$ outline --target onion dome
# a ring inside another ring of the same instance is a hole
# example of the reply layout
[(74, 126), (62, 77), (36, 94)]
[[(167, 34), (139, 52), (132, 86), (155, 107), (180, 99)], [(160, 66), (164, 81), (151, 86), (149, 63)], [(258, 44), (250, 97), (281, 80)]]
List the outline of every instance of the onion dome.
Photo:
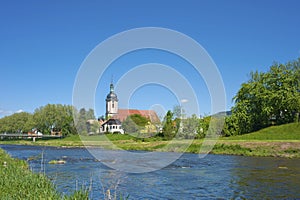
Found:
[(114, 87), (112, 83), (110, 85), (110, 93), (107, 95), (106, 100), (107, 101), (118, 101), (117, 95), (114, 93)]

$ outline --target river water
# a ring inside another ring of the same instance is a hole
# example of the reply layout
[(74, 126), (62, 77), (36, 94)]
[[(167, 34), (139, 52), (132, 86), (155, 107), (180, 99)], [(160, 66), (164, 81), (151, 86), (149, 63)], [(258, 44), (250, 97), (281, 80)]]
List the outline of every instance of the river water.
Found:
[[(160, 170), (146, 173), (126, 173), (115, 170), (108, 167), (96, 159), (85, 148), (65, 148), (12, 145), (0, 145), (9, 154), (13, 157), (21, 159), (27, 160), (32, 171), (36, 173), (43, 172), (53, 181), (56, 186), (58, 191), (67, 194), (83, 187), (90, 190), (90, 199), (104, 199), (105, 192), (109, 189), (112, 195), (117, 193), (117, 199), (129, 195), (129, 199), (241, 199), (300, 199), (300, 159), (292, 159), (265, 157), (249, 157), (222, 155), (208, 155), (204, 158), (200, 159), (197, 154), (184, 154), (175, 162)], [(66, 160), (66, 164), (47, 164), (51, 160), (56, 160), (61, 159)], [(169, 153), (161, 153), (165, 155)]]

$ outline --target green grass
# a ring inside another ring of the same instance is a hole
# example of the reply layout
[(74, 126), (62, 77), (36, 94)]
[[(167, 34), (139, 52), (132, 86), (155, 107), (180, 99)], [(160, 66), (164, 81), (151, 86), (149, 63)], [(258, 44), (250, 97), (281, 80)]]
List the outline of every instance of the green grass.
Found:
[[(228, 154), (254, 156), (270, 156), (293, 157), (300, 157), (300, 123), (293, 123), (284, 125), (269, 127), (253, 133), (238, 136), (224, 137), (220, 137), (212, 152), (216, 154)], [(191, 153), (199, 153), (203, 140), (199, 139), (192, 141), (192, 144), (186, 149), (183, 149), (187, 146), (181, 144), (189, 144), (191, 140), (180, 139), (176, 140), (171, 144), (167, 141), (160, 137), (142, 138), (137, 138), (128, 134), (123, 135), (119, 134), (108, 134), (106, 135), (81, 136), (73, 135), (62, 139), (48, 140), (38, 140), (34, 143), (31, 141), (18, 140), (14, 141), (0, 141), (0, 143), (7, 144), (21, 144), (36, 145), (59, 146), (69, 147), (96, 146), (108, 149), (120, 148), (126, 150), (164, 151), (181, 152), (183, 151)], [(115, 146), (111, 146), (112, 142)]]
[(260, 141), (267, 140), (300, 140), (300, 123), (290, 123), (292, 124), (287, 124), (278, 126), (274, 126), (263, 129), (256, 132), (251, 133), (237, 136), (232, 136), (227, 138), (223, 138), (221, 139), (230, 140), (262, 140)]
[(219, 154), (225, 154), (242, 155), (248, 155), (248, 156), (252, 154), (253, 150), (249, 148), (243, 147), (237, 144), (231, 145), (220, 144), (216, 144), (213, 149), (212, 152), (212, 153)]
[(75, 199), (88, 199), (88, 193), (83, 191), (76, 191), (72, 196), (66, 196), (62, 195), (55, 190), (55, 187), (51, 181), (47, 179), (44, 175), (40, 174), (35, 174), (30, 171), (26, 162), (22, 160), (14, 159), (7, 155), (1, 148), (0, 151), (0, 189), (1, 199), (14, 199), (18, 200), (29, 199)]

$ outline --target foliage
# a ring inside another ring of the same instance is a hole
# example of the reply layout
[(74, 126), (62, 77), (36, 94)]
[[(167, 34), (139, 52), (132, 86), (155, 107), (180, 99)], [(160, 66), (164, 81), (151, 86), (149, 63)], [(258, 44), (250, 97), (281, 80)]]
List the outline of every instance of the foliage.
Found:
[(235, 105), (232, 109), (232, 119), (227, 119), (228, 130), (233, 131), (234, 132), (230, 134), (226, 131), (225, 135), (231, 135), (247, 133), (254, 131), (273, 125), (279, 125), (293, 122), (299, 115), (300, 109), (300, 58), (296, 61), (287, 63), (288, 64), (275, 64), (271, 66), (268, 72), (251, 72), (249, 82), (243, 83), (240, 89), (234, 98)]
[(84, 108), (78, 113), (73, 107), (69, 105), (55, 104), (48, 104), (45, 106), (43, 106), (35, 110), (33, 114), (27, 113), (26, 112), (16, 113), (12, 115), (4, 117), (0, 119), (0, 134), (5, 132), (10, 133), (26, 133), (34, 128), (36, 128), (44, 134), (50, 134), (52, 129), (61, 130), (64, 135), (77, 134), (74, 121), (73, 112), (77, 120), (78, 130), (88, 132), (88, 128), (92, 131), (97, 130), (99, 127), (97, 123), (89, 127), (87, 125), (87, 120), (90, 119), (95, 120), (94, 112), (91, 108), (86, 112)]
[(199, 134), (200, 130), (200, 121), (198, 117), (194, 114), (190, 117), (182, 120), (182, 133), (185, 139), (191, 139), (195, 137), (198, 132)]
[(96, 120), (92, 121), (91, 123), (87, 123), (87, 132), (90, 133), (97, 133), (99, 131), (100, 127), (100, 125), (98, 121)]
[[(76, 126), (76, 130), (79, 134), (83, 135), (87, 135), (90, 132), (97, 132), (99, 129), (99, 122), (98, 124), (94, 114), (94, 110), (93, 109), (89, 109), (87, 112), (85, 108), (81, 108), (77, 113), (75, 109), (74, 111), (75, 121)], [(87, 121), (89, 120), (90, 122)]]
[(135, 133), (139, 131), (139, 128), (135, 122), (128, 116), (124, 121), (123, 120), (122, 126), (125, 132), (130, 133)]
[(148, 118), (144, 117), (139, 114), (134, 114), (129, 116), (137, 125), (137, 126), (141, 127), (145, 127), (150, 120)]
[(148, 118), (144, 117), (139, 114), (132, 114), (126, 118), (122, 124), (122, 126), (126, 132), (135, 133), (140, 131), (145, 128), (145, 127), (148, 123), (150, 120)]
[(239, 129), (237, 121), (237, 116), (235, 115), (231, 116), (227, 116), (225, 119), (225, 121), (224, 126), (222, 131), (222, 135), (227, 137), (230, 136), (237, 135), (239, 133)]
[(208, 116), (204, 117), (200, 119), (199, 120), (199, 127), (196, 138), (204, 138), (208, 130), (211, 118), (211, 116)]
[(171, 139), (175, 136), (176, 132), (176, 121), (174, 124), (173, 118), (173, 114), (170, 110), (166, 113), (166, 117), (165, 115), (163, 122), (164, 123), (163, 128), (163, 137), (165, 137), (167, 139)]
[(180, 118), (178, 119), (185, 118), (185, 113), (184, 115), (185, 112), (183, 108), (181, 107), (183, 106), (176, 105), (174, 106), (173, 107), (173, 112), (174, 118)]
[(190, 117), (186, 117), (185, 113), (184, 115), (184, 110), (179, 106), (174, 106), (173, 111), (174, 112), (168, 111), (164, 119), (163, 123), (164, 123), (162, 136), (167, 139), (171, 139), (171, 138), (175, 137), (176, 133), (180, 138), (191, 139), (196, 138), (201, 139), (199, 138), (204, 138), (207, 133), (209, 126), (210, 122), (212, 118), (213, 117), (209, 116), (202, 118), (203, 119), (198, 118), (196, 114), (194, 114)]
[(76, 116), (78, 120), (76, 120), (77, 124), (76, 122), (76, 129), (78, 133), (82, 134), (86, 134), (88, 133), (87, 130), (87, 126), (86, 122), (87, 118), (86, 116), (87, 114), (85, 109), (83, 108), (82, 107), (79, 111), (79, 112)]
[(33, 119), (35, 124), (35, 127), (39, 129), (43, 134), (50, 134), (52, 128), (54, 128), (62, 131), (64, 135), (67, 135), (76, 133), (75, 126), (74, 128), (73, 113), (73, 107), (68, 105), (54, 104), (46, 104), (48, 105), (36, 109), (33, 115)]
[(18, 133), (27, 132), (33, 128), (34, 127), (34, 123), (32, 117), (34, 116), (31, 114), (26, 112), (22, 112), (20, 113), (16, 113), (12, 115), (8, 116), (5, 117), (0, 119), (0, 133), (5, 133), (3, 132), (12, 133)]

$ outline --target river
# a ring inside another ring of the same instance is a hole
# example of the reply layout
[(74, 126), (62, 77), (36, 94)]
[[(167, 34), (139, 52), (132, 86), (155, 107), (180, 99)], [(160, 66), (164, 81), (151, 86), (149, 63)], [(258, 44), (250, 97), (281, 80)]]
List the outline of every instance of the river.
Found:
[[(109, 188), (112, 194), (116, 193), (119, 200), (121, 195), (125, 198), (128, 194), (130, 199), (300, 199), (300, 159), (293, 159), (266, 157), (251, 157), (220, 155), (208, 155), (204, 158), (200, 159), (197, 154), (184, 154), (176, 161), (160, 170), (146, 173), (126, 173), (111, 169), (95, 158), (85, 148), (65, 148), (33, 146), (13, 145), (0, 145), (0, 147), (13, 157), (21, 159), (27, 160), (32, 171), (36, 173), (43, 172), (54, 182), (58, 191), (68, 194), (75, 190), (84, 187), (90, 190), (90, 199), (104, 199), (104, 195)], [(67, 160), (65, 164), (47, 164), (51, 160), (56, 160), (61, 159)], [(169, 153), (161, 153), (165, 155)]]

